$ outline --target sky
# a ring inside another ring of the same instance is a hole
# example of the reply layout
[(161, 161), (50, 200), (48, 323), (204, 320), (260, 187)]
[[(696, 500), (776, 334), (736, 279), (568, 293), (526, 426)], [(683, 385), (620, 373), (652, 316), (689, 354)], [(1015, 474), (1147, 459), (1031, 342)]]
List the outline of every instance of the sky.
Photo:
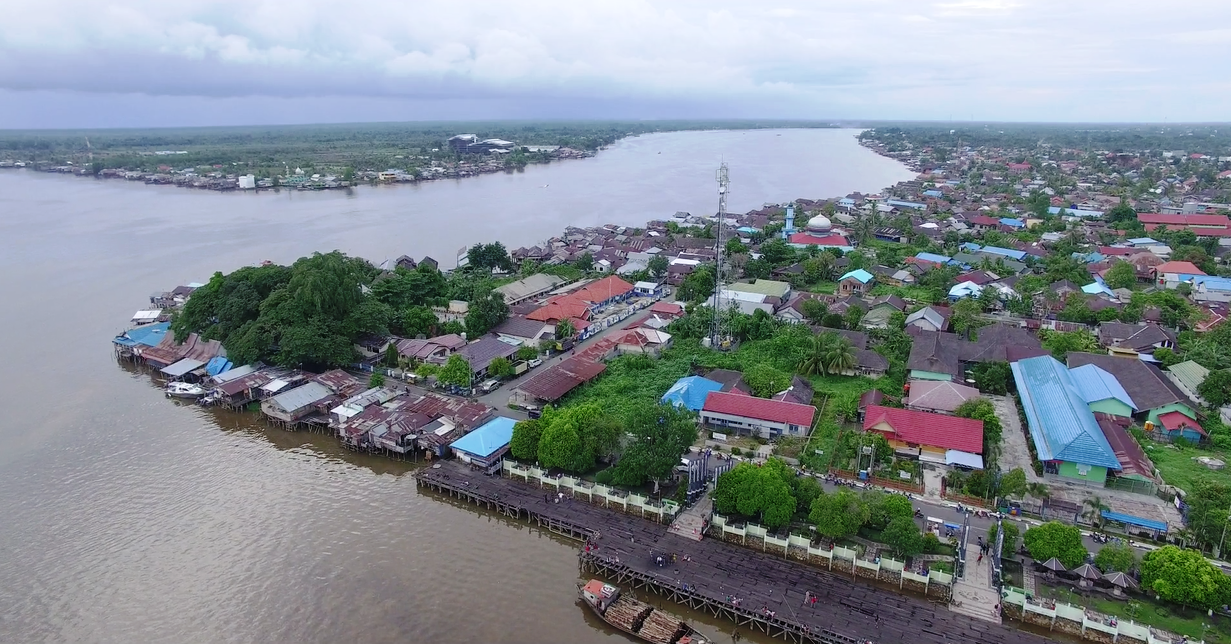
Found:
[(133, 127), (474, 119), (705, 118), (1171, 122), (1226, 121), (1231, 113), (1231, 3), (1226, 0), (942, 0), (765, 0), (755, 1), (528, 0), (429, 2), (414, 0), (5, 0), (0, 25), (0, 128)]

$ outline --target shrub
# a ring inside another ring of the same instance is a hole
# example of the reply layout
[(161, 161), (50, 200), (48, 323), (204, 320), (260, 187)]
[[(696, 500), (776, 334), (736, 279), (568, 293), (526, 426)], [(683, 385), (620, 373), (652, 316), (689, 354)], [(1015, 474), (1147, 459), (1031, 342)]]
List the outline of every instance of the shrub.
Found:
[(743, 454), (742, 450), (738, 447), (731, 446), (731, 454), (734, 456), (738, 456)]
[(614, 475), (613, 468), (607, 468), (598, 472), (595, 476), (595, 482), (604, 485), (611, 485)]

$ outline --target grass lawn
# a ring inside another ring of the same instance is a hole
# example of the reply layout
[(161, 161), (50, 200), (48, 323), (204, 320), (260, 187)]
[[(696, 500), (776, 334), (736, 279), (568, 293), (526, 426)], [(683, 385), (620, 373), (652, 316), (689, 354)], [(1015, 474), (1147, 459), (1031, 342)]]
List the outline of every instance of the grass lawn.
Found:
[(820, 282), (807, 288), (808, 292), (827, 294), (834, 294), (837, 289), (837, 283), (833, 282)]
[(1231, 486), (1231, 468), (1212, 470), (1194, 459), (1201, 456), (1216, 457), (1231, 465), (1231, 455), (1223, 452), (1185, 447), (1177, 447), (1169, 444), (1146, 441), (1145, 451), (1158, 469), (1167, 483), (1191, 493), (1199, 480), (1210, 480)]
[[(1220, 617), (1208, 618), (1204, 612), (1160, 604), (1147, 597), (1135, 595), (1128, 601), (1105, 598), (1098, 594), (1086, 597), (1076, 594), (1066, 587), (1054, 587), (1039, 583), (1036, 588), (1039, 595), (1075, 605), (1089, 608), (1104, 614), (1169, 631), (1173, 633), (1208, 642), (1231, 642), (1231, 623)], [(1133, 610), (1129, 605), (1136, 605), (1138, 610)]]

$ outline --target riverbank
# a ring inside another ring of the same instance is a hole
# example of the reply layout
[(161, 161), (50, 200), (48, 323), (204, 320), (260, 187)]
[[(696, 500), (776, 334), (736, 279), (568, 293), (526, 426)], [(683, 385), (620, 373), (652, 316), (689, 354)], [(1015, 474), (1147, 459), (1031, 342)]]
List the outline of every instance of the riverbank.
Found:
[[(570, 227), (639, 226), (681, 210), (699, 213), (715, 209), (714, 169), (723, 153), (732, 164), (731, 211), (759, 209), (766, 196), (817, 195), (876, 189), (904, 178), (901, 166), (860, 149), (849, 130), (667, 133), (626, 139), (587, 162), (532, 166), (522, 173), (346, 191), (284, 191), (274, 198), (139, 185), (128, 181), (88, 181), (34, 172), (0, 172), (0, 224), (8, 269), (0, 272), (0, 289), (7, 295), (0, 326), (13, 339), (4, 367), (9, 416), (0, 431), (0, 504), (9, 556), (0, 577), (0, 598), (6, 607), (0, 641), (169, 641), (169, 633), (195, 633), (211, 641), (261, 642), (403, 641), (408, 633), (427, 642), (503, 641), (528, 632), (545, 641), (600, 644), (613, 636), (576, 601), (577, 549), (538, 531), (416, 494), (408, 462), (343, 449), (335, 436), (270, 428), (258, 415), (168, 402), (144, 372), (115, 360), (107, 344), (152, 292), (267, 260), (287, 264), (316, 250), (337, 249), (375, 261), (432, 255), (448, 268), (459, 247), (500, 239), (511, 248), (539, 245)], [(440, 608), (440, 597), (483, 597), (487, 619), (463, 620)], [(702, 615), (689, 615), (714, 632), (725, 628)], [(39, 339), (27, 337), (32, 314), (38, 315)], [(487, 593), (492, 588), (518, 588), (516, 593)]]
[[(667, 599), (733, 621), (738, 627), (797, 642), (903, 644), (940, 644), (956, 640), (1000, 644), (1041, 644), (1045, 639), (1032, 633), (968, 618), (913, 597), (902, 595), (713, 539), (697, 541), (669, 533), (668, 526), (578, 501), (552, 502), (536, 488), (507, 478), (481, 476), (454, 462), (416, 471), (417, 483), (432, 490), (546, 526), (568, 536), (586, 539), (599, 547), (578, 552), (584, 570), (605, 576), (624, 586), (652, 592)], [(676, 562), (662, 567), (652, 563), (657, 555), (676, 555)], [(815, 593), (821, 600), (804, 609), (805, 593)]]
[(445, 179), (458, 179), (502, 172), (513, 173), (524, 170), (528, 164), (545, 164), (553, 161), (592, 158), (597, 152), (554, 147), (534, 156), (532, 162), (521, 158), (514, 162), (504, 156), (477, 157), (466, 160), (433, 162), (425, 167), (417, 167), (410, 171), (399, 170), (347, 172), (341, 175), (308, 173), (298, 168), (291, 174), (269, 178), (248, 174), (227, 173), (195, 167), (175, 171), (169, 166), (157, 172), (72, 165), (54, 165), (0, 160), (0, 169), (27, 170), (52, 174), (63, 174), (87, 178), (123, 180), (151, 185), (165, 185), (223, 192), (260, 192), (342, 190), (366, 185), (419, 183)]

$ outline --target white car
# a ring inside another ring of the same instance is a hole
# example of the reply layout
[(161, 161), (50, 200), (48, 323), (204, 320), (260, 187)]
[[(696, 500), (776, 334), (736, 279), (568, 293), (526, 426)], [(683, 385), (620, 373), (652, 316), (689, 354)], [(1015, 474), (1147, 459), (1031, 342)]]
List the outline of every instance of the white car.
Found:
[(536, 358), (528, 361), (528, 366), (531, 368), (535, 368), (542, 365), (542, 359)]

